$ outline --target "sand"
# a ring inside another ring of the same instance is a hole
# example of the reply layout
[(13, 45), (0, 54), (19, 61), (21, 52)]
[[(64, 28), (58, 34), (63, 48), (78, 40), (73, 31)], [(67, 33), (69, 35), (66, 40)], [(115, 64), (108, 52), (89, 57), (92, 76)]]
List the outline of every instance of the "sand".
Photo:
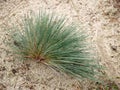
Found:
[[(14, 57), (14, 55), (9, 47), (11, 44), (11, 40), (9, 37), (9, 33), (8, 31), (10, 27), (11, 29), (12, 23), (20, 24), (18, 23), (21, 22), (21, 19), (25, 13), (26, 13), (30, 10), (34, 10), (36, 13), (39, 9), (44, 8), (56, 12), (57, 14), (61, 14), (66, 15), (69, 19), (71, 21), (78, 22), (76, 23), (81, 23), (81, 25), (84, 29), (89, 35), (90, 42), (94, 48), (98, 56), (98, 59), (102, 65), (106, 66), (106, 71), (105, 69), (106, 77), (107, 78), (114, 80), (119, 86), (120, 82), (120, 14), (119, 5), (115, 5), (117, 3), (113, 4), (111, 0), (0, 0), (0, 90), (83, 90), (87, 90), (87, 86), (88, 85), (83, 85), (82, 80), (80, 85), (76, 79), (74, 79), (66, 75), (63, 75), (53, 70), (48, 67), (30, 60), (27, 61), (19, 60), (19, 58)], [(114, 5), (116, 6), (115, 8)]]

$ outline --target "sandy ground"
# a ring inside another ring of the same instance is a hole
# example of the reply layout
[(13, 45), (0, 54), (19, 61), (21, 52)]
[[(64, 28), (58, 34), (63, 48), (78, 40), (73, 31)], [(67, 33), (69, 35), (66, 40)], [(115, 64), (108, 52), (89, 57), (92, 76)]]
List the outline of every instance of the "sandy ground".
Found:
[[(90, 42), (92, 43), (94, 48), (98, 54), (98, 58), (102, 65), (106, 66), (106, 71), (107, 78), (114, 80), (119, 86), (120, 82), (120, 12), (117, 8), (118, 6), (114, 8), (110, 0), (0, 0), (0, 90), (83, 90), (80, 86), (81, 86), (78, 82), (78, 81), (70, 77), (63, 75), (62, 75), (47, 67), (39, 63), (30, 60), (26, 62), (14, 57), (9, 47), (10, 41), (8, 30), (8, 29), (5, 28), (10, 28), (12, 25), (12, 23), (19, 23), (22, 17), (27, 11), (32, 10), (37, 11), (41, 8), (45, 8), (54, 11), (59, 14), (63, 14), (67, 16), (72, 21), (79, 22), (89, 34), (90, 38)], [(84, 90), (87, 90), (87, 88), (85, 89), (84, 87)]]

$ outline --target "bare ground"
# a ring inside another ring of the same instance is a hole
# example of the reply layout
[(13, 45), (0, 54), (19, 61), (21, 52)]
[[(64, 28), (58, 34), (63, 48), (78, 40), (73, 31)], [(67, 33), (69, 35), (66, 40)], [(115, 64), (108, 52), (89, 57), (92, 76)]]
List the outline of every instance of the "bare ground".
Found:
[[(62, 75), (47, 67), (39, 63), (30, 60), (26, 62), (26, 61), (19, 60), (15, 58), (11, 51), (9, 47), (10, 38), (8, 36), (9, 34), (7, 29), (5, 28), (9, 28), (12, 26), (12, 22), (18, 24), (22, 17), (27, 11), (32, 10), (37, 11), (41, 8), (45, 8), (54, 11), (59, 14), (63, 14), (67, 16), (71, 20), (72, 20), (81, 24), (88, 33), (90, 37), (90, 41), (93, 45), (94, 48), (98, 54), (98, 58), (100, 61), (102, 65), (106, 66), (106, 78), (112, 79), (114, 81), (119, 85), (120, 83), (120, 12), (118, 8), (117, 7), (113, 7), (113, 5), (110, 0), (57, 0), (0, 0), (0, 90), (81, 90), (82, 88), (78, 81), (70, 77)], [(88, 85), (85, 85), (84, 90), (87, 90)]]

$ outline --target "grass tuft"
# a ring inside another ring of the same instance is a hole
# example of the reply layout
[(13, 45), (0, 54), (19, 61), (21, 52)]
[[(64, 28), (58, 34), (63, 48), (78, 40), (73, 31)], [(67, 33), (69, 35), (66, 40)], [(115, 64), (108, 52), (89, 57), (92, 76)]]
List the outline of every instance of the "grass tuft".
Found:
[(18, 54), (22, 55), (22, 57), (29, 59), (33, 59), (45, 64), (53, 68), (54, 69), (61, 71), (78, 78), (88, 78), (94, 80), (97, 72), (98, 68), (97, 64), (95, 64), (96, 61), (92, 58), (90, 53), (88, 49), (88, 44), (86, 44), (86, 37), (85, 33), (81, 32), (78, 32), (78, 26), (71, 24), (68, 25), (67, 19), (64, 17), (59, 17), (54, 15), (56, 14), (52, 13), (49, 13), (41, 11), (40, 11), (38, 15), (34, 14), (26, 14), (23, 20), (23, 24), (22, 29), (18, 28), (15, 28), (16, 32), (15, 30), (13, 37), (14, 43), (14, 45), (16, 49), (16, 54)]

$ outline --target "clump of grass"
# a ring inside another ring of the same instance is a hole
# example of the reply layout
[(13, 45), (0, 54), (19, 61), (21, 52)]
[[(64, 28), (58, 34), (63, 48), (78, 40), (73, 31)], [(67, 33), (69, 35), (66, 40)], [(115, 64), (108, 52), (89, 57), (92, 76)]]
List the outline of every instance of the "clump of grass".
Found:
[(59, 17), (57, 16), (53, 13), (49, 13), (41, 11), (40, 11), (38, 15), (30, 14), (25, 15), (23, 22), (22, 30), (18, 28), (15, 28), (16, 30), (13, 35), (14, 45), (16, 49), (16, 53), (22, 55), (22, 57), (29, 59), (33, 59), (51, 67), (56, 70), (57, 70), (61, 71), (78, 78), (84, 78), (95, 79), (94, 77), (96, 74), (97, 69), (98, 69), (96, 64), (95, 63), (96, 61), (91, 58), (91, 54), (88, 51), (88, 44), (86, 44), (86, 35), (82, 32), (78, 32), (78, 26), (71, 24), (68, 25), (67, 19), (64, 18), (66, 17)]

